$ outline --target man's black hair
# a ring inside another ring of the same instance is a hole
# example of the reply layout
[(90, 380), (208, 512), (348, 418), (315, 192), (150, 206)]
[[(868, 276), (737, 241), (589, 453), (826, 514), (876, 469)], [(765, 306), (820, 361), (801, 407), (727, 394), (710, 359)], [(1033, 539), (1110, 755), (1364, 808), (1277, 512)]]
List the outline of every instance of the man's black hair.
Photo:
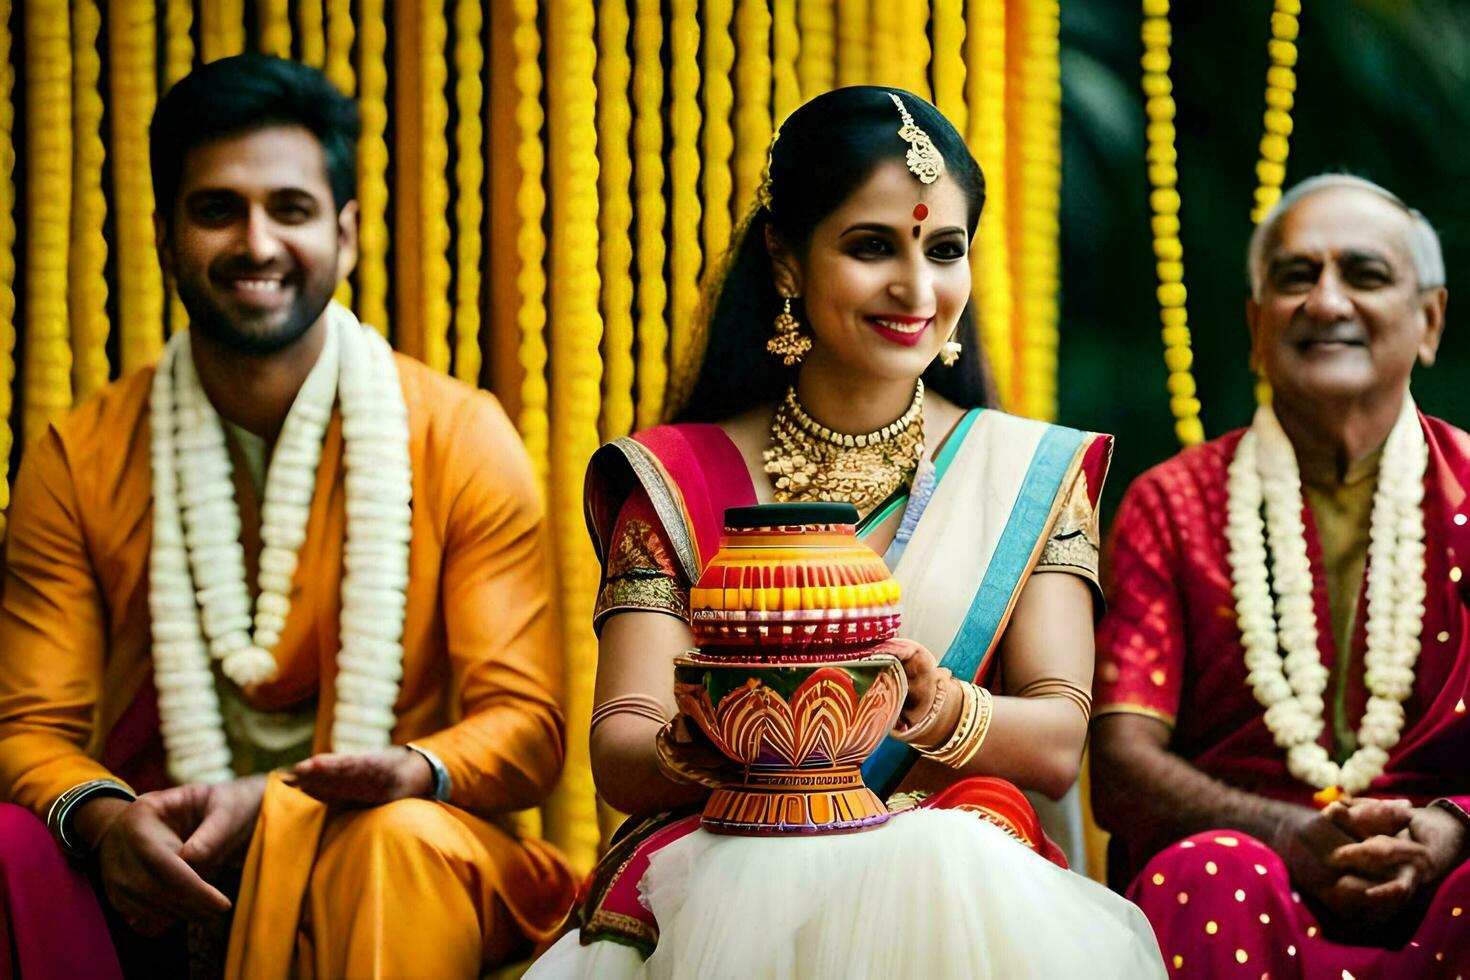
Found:
[(338, 212), (356, 196), (356, 145), (361, 126), (356, 104), (337, 89), (322, 72), (297, 62), (254, 53), (221, 59), (198, 68), (177, 83), (160, 101), (150, 126), (150, 155), (155, 204), (166, 225), (170, 225), (182, 178), (184, 159), (191, 148), (228, 136), (274, 126), (302, 126), (315, 135), (323, 147), (328, 177)]

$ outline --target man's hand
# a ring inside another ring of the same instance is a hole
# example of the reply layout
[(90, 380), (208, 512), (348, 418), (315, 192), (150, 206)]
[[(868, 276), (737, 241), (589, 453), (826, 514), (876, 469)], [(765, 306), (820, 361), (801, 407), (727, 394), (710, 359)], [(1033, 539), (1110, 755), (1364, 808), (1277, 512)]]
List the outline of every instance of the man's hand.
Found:
[(433, 786), (433, 772), (426, 758), (406, 746), (376, 751), (348, 754), (320, 754), (300, 763), (289, 773), (288, 782), (317, 799), (325, 802), (379, 805), (403, 798), (431, 796)]
[(1331, 855), (1331, 864), (1366, 882), (1360, 893), (1363, 898), (1404, 905), (1423, 887), (1433, 884), (1464, 860), (1467, 842), (1464, 826), (1450, 814), (1438, 808), (1414, 808), (1404, 800), (1358, 800), (1328, 808), (1335, 824), (1366, 838), (1359, 843), (1341, 847)]
[(1332, 888), (1342, 873), (1330, 863), (1331, 855), (1340, 848), (1358, 842), (1359, 838), (1338, 827), (1324, 814), (1301, 807), (1278, 822), (1271, 846), (1282, 858), (1293, 882), (1300, 888), (1327, 901), (1325, 896)]
[[(1320, 813), (1304, 809), (1281, 822), (1271, 846), (1281, 855), (1294, 884), (1319, 900), (1342, 921), (1370, 927), (1390, 921), (1414, 894), (1409, 882), (1395, 877), (1401, 863), (1423, 861), (1425, 848), (1411, 841), (1375, 833), (1365, 841), (1358, 836), (1356, 826), (1332, 807)], [(1359, 815), (1363, 827), (1375, 830), (1392, 828), (1398, 822), (1393, 811), (1374, 811)]]
[(239, 854), (250, 839), (264, 790), (265, 776), (212, 785), (194, 784), (145, 794), (121, 808), (111, 804), (90, 814), (103, 820), (87, 820), (94, 803), (85, 804), (75, 819), (80, 832), (96, 846), (103, 887), (110, 902), (133, 928), (146, 935), (159, 936), (179, 920), (202, 920), (229, 910), (232, 902), (199, 874)]

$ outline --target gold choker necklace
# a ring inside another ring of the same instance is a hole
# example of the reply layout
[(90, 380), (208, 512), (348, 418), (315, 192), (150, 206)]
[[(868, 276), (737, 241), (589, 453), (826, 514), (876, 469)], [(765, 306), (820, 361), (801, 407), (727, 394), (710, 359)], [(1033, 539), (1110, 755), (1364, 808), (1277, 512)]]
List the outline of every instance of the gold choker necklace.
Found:
[(771, 446), (764, 451), (765, 471), (772, 477), (776, 502), (847, 501), (865, 515), (912, 477), (922, 456), (924, 439), (922, 412), (924, 388), (922, 381), (917, 381), (913, 401), (902, 417), (874, 432), (857, 435), (834, 432), (813, 419), (802, 407), (791, 387), (771, 420)]

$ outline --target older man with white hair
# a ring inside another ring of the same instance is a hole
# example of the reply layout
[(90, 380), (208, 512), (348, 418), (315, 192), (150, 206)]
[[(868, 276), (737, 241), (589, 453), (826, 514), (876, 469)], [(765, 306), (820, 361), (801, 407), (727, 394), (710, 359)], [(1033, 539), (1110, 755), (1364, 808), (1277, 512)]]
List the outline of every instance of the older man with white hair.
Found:
[(1111, 610), (1100, 627), (1093, 736), (1094, 802), (1099, 821), (1114, 833), (1111, 871), (1153, 922), (1166, 960), (1177, 975), (1286, 977), (1455, 976), (1470, 966), (1470, 730), (1470, 578), (1470, 434), (1418, 411), (1408, 391), (1414, 365), (1432, 365), (1443, 333), (1447, 295), (1439, 239), (1426, 219), (1392, 193), (1362, 178), (1325, 174), (1292, 188), (1257, 228), (1249, 246), (1251, 358), (1274, 394), (1249, 426), (1183, 452), (1140, 477), (1127, 492), (1114, 527), (1108, 573)]

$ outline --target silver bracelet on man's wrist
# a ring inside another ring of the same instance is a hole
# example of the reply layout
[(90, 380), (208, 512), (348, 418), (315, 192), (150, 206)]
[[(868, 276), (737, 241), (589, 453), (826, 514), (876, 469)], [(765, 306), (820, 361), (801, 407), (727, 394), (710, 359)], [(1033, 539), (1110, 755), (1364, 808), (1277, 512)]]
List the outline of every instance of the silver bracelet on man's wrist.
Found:
[(81, 783), (65, 791), (54, 801), (47, 814), (46, 824), (53, 837), (64, 852), (73, 857), (83, 859), (91, 855), (72, 839), (70, 819), (74, 811), (82, 804), (96, 798), (105, 796), (124, 799), (130, 802), (137, 799), (137, 795), (117, 780), (106, 778), (98, 778)]
[(440, 758), (430, 750), (410, 743), (405, 747), (421, 756), (429, 765), (432, 771), (433, 783), (430, 795), (431, 799), (441, 802), (448, 802), (452, 789), (452, 781), (449, 771)]

